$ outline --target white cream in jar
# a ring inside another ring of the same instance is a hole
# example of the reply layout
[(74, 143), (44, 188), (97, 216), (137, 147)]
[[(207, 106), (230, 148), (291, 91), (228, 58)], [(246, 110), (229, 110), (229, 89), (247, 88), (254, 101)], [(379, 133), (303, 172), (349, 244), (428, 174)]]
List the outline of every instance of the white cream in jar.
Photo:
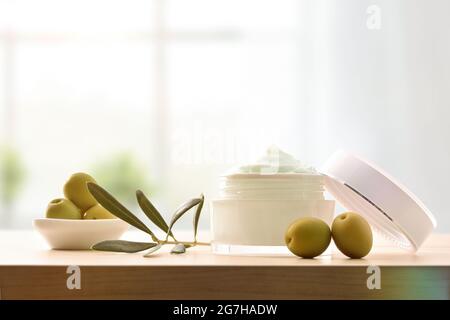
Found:
[[(334, 201), (324, 199), (324, 178), (312, 168), (304, 165), (292, 156), (275, 147), (270, 147), (265, 155), (252, 164), (248, 164), (234, 169), (220, 178), (220, 187), (219, 198), (212, 202), (212, 212), (211, 217), (213, 244), (213, 249), (217, 252), (256, 252), (268, 253), (260, 246), (267, 247), (284, 246), (284, 234), (290, 223), (301, 217), (308, 216), (314, 216), (322, 219), (330, 224), (334, 213)], [(249, 250), (240, 250), (245, 247)]]

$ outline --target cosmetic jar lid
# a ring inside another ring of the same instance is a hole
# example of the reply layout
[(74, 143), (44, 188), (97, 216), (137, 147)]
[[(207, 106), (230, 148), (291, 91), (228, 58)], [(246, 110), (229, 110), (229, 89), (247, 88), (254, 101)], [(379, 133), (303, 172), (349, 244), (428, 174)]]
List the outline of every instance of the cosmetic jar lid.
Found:
[(418, 198), (393, 178), (374, 165), (359, 157), (342, 150), (333, 154), (320, 171), (325, 177), (324, 182), (326, 190), (341, 204), (348, 210), (361, 214), (379, 234), (394, 242), (400, 247), (412, 252), (417, 251), (436, 226), (436, 221), (432, 214)]

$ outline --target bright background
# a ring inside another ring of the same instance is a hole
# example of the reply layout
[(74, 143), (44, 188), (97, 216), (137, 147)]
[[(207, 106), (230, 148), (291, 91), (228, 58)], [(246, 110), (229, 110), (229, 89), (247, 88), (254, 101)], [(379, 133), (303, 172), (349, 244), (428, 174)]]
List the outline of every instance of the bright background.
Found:
[[(446, 199), (450, 177), (450, 22), (450, 2), (445, 0), (297, 0), (0, 0), (0, 162), (1, 178), (0, 228), (30, 228), (32, 218), (43, 216), (48, 201), (62, 195), (62, 184), (72, 172), (88, 171), (119, 198), (135, 208), (134, 190), (144, 189), (167, 218), (180, 203), (203, 192), (210, 200), (217, 192), (217, 176), (235, 163), (253, 159), (273, 142), (305, 162), (318, 167), (338, 148), (350, 149), (377, 163), (417, 194), (436, 216), (440, 232), (450, 232), (450, 214)], [(369, 5), (377, 5), (381, 14), (381, 29), (371, 29), (366, 26)], [(209, 226), (207, 205), (201, 223), (202, 229)], [(181, 222), (181, 227), (191, 227), (189, 218)]]

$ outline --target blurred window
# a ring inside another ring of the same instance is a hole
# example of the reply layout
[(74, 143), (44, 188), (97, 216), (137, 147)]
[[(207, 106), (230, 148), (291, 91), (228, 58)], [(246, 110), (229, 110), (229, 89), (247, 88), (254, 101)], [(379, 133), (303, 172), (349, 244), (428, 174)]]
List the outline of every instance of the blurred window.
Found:
[[(262, 136), (272, 141), (279, 134), (273, 126), (273, 121), (285, 122), (285, 115), (293, 110), (295, 102), (295, 69), (297, 9), (296, 1), (144, 0), (0, 0), (0, 143), (4, 159), (14, 153), (18, 168), (9, 168), (5, 159), (0, 164), (5, 171), (20, 170), (20, 177), (6, 183), (16, 191), (0, 204), (0, 228), (29, 227), (31, 218), (43, 216), (48, 200), (62, 196), (62, 185), (71, 172), (84, 171), (93, 173), (106, 187), (116, 191), (117, 196), (131, 206), (134, 189), (145, 187), (167, 216), (181, 202), (204, 191), (214, 196), (217, 175), (239, 159), (252, 156), (264, 148)], [(258, 124), (247, 124), (258, 113)], [(205, 214), (200, 226), (206, 226), (208, 219)], [(183, 181), (190, 181), (188, 189)], [(0, 192), (6, 194), (6, 186)]]

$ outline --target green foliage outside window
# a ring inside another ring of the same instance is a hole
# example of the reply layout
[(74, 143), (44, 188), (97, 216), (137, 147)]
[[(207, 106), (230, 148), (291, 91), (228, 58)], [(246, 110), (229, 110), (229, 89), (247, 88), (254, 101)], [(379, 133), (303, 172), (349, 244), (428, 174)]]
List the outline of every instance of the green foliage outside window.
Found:
[(11, 147), (7, 146), (0, 146), (0, 202), (3, 206), (7, 208), (11, 207), (14, 202), (18, 196), (23, 186), (25, 179), (26, 174), (25, 171), (25, 167), (21, 159), (20, 154), (16, 150)]
[(92, 173), (98, 183), (119, 199), (126, 205), (135, 206), (136, 204), (136, 199), (133, 191), (137, 188), (147, 191), (150, 195), (154, 190), (148, 179), (147, 170), (131, 153), (126, 152), (122, 152), (113, 155), (107, 159), (106, 159), (95, 164)]

